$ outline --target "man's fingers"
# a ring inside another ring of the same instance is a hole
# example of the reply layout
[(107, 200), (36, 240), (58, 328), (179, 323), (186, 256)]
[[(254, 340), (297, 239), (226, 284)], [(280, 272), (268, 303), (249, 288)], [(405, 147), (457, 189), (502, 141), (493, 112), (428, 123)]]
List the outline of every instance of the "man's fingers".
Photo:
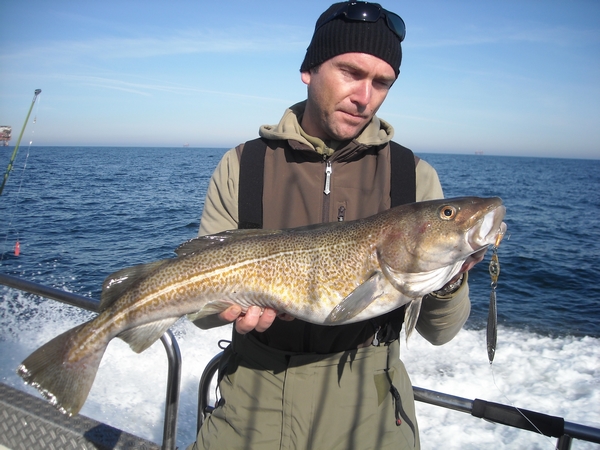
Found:
[[(242, 308), (238, 305), (234, 304), (222, 312), (218, 314), (219, 319), (224, 322), (227, 323), (235, 322), (236, 331), (241, 334), (245, 334), (255, 329), (259, 332), (263, 332), (270, 327), (277, 316), (277, 311), (271, 308), (263, 308), (256, 306), (250, 306), (244, 315), (242, 312)], [(291, 320), (293, 319), (290, 315), (289, 318), (283, 320)]]
[(255, 328), (257, 332), (263, 332), (270, 327), (273, 322), (277, 316), (277, 312), (270, 308), (265, 308), (260, 316), (257, 324)]
[(270, 308), (263, 309), (256, 306), (250, 306), (246, 312), (246, 314), (237, 318), (235, 323), (236, 331), (241, 334), (245, 334), (255, 329), (259, 332), (263, 332), (271, 326), (276, 316), (276, 311)]
[(235, 321), (240, 315), (242, 312), (241, 306), (237, 305), (233, 305), (228, 308), (220, 313), (219, 316), (220, 319), (225, 322), (228, 323)]

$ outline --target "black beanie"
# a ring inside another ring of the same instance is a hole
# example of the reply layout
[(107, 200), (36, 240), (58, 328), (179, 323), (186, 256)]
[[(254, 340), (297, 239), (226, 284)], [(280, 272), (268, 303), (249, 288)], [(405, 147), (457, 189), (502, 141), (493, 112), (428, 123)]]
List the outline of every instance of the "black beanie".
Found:
[(371, 54), (387, 62), (395, 70), (396, 78), (399, 74), (402, 56), (401, 43), (398, 37), (387, 25), (385, 17), (381, 17), (375, 22), (370, 22), (347, 20), (342, 16), (336, 18), (319, 27), (347, 2), (332, 4), (319, 18), (315, 27), (315, 31), (306, 53), (305, 58), (299, 71), (305, 72), (331, 58), (344, 53), (355, 52)]

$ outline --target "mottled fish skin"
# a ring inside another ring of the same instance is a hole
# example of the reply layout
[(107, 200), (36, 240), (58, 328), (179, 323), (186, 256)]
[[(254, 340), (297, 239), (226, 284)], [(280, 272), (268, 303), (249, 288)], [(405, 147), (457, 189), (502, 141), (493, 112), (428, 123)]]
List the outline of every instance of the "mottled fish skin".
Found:
[(408, 323), (416, 324), (422, 295), (439, 289), (457, 274), (469, 255), (493, 243), (497, 234), (507, 227), (502, 221), (505, 211), (499, 198), (468, 197), (415, 203), (394, 208), (371, 217), (351, 222), (323, 224), (285, 230), (241, 230), (195, 239), (183, 245), (176, 251), (178, 257), (122, 270), (108, 277), (104, 283), (100, 314), (90, 321), (62, 334), (31, 354), (17, 370), (26, 382), (35, 386), (62, 411), (70, 415), (78, 412), (84, 403), (107, 345), (115, 337), (123, 338), (136, 353), (143, 351), (159, 338), (177, 319), (186, 314), (195, 319), (220, 312), (235, 303), (245, 309), (252, 305), (272, 308), (313, 323), (335, 325), (363, 320), (380, 315), (410, 302)]

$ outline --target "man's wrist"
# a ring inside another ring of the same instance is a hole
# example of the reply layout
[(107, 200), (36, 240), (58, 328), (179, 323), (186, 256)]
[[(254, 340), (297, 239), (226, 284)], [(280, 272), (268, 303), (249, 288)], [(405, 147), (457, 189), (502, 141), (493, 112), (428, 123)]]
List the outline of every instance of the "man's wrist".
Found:
[(464, 273), (454, 282), (451, 282), (447, 284), (439, 290), (431, 293), (437, 297), (446, 297), (451, 295), (455, 293), (459, 290), (463, 283), (465, 278)]

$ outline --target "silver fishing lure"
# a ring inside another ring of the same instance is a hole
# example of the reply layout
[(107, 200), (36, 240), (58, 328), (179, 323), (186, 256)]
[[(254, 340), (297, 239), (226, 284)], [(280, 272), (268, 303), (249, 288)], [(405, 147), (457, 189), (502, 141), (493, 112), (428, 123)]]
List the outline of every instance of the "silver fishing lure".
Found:
[(491, 278), (491, 289), (487, 325), (487, 350), (489, 362), (492, 364), (495, 355), (497, 340), (497, 315), (496, 292), (497, 283), (500, 272), (500, 266), (497, 253), (498, 247), (503, 236), (500, 232), (492, 249), (493, 252), (489, 266), (489, 271)]

